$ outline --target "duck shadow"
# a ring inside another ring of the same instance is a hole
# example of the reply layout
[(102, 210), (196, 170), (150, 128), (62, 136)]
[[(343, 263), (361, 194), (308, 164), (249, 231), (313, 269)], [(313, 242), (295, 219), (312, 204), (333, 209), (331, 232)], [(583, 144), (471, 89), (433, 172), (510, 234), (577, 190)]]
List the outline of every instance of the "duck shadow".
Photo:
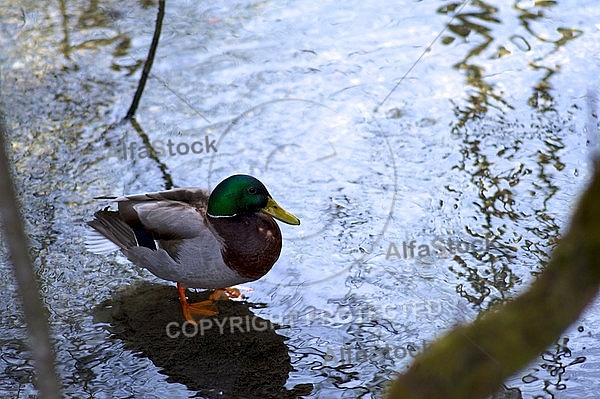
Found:
[[(113, 337), (124, 342), (125, 348), (149, 359), (168, 377), (166, 381), (184, 384), (192, 391), (197, 391), (199, 396), (207, 396), (215, 398), (296, 398), (310, 394), (313, 388), (312, 384), (300, 384), (289, 390), (284, 386), (292, 369), (288, 348), (284, 342), (287, 338), (275, 332), (281, 327), (252, 313), (250, 303), (226, 300), (217, 302), (219, 315), (200, 320), (197, 328), (185, 321), (182, 315), (176, 289), (170, 286), (141, 282), (122, 292), (114, 294), (112, 298), (98, 305), (94, 311), (94, 322), (104, 323)], [(187, 291), (189, 302), (206, 300), (210, 292), (195, 293)]]

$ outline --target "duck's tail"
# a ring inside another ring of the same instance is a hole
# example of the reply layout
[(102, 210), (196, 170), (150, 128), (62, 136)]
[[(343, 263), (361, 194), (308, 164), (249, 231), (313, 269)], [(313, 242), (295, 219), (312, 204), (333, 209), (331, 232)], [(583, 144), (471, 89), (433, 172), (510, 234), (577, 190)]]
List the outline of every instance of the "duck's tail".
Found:
[(94, 229), (87, 234), (85, 244), (88, 251), (99, 254), (106, 254), (121, 249), (127, 249), (138, 245), (133, 229), (120, 218), (118, 211), (112, 211), (108, 208), (98, 211), (94, 214), (94, 219), (86, 223)]

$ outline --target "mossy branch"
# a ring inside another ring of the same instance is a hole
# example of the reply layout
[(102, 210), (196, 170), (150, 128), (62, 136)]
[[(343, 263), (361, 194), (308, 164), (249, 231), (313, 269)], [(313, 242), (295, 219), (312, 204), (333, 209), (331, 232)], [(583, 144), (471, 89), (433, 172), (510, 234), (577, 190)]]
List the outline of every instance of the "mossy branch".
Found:
[(523, 368), (557, 339), (563, 330), (576, 321), (583, 310), (595, 297), (600, 283), (600, 172), (596, 170), (593, 180), (581, 198), (574, 214), (568, 231), (557, 247), (548, 266), (529, 290), (498, 310), (490, 312), (476, 322), (453, 330), (433, 344), (429, 355), (416, 359), (407, 373), (400, 376), (391, 384), (387, 397), (391, 399), (436, 399), (483, 398), (497, 391), (504, 380)]

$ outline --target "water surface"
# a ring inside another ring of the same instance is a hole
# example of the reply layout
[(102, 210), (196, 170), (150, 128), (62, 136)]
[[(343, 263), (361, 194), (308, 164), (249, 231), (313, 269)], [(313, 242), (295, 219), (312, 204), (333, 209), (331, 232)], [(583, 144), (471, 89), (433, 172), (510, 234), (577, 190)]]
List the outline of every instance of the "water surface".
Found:
[[(593, 1), (510, 2), (502, 6), (475, 0), (462, 8), (459, 2), (273, 2), (168, 3), (158, 53), (136, 117), (137, 125), (118, 123), (129, 107), (153, 32), (156, 5), (149, 2), (6, 2), (1, 8), (1, 92), (10, 132), (10, 150), (44, 302), (48, 306), (65, 393), (71, 397), (118, 398), (133, 397), (381, 397), (386, 381), (409, 366), (411, 359), (449, 328), (521, 293), (544, 267), (589, 176), (589, 155), (597, 140), (597, 110), (592, 109), (597, 89), (600, 11)], [(84, 252), (85, 221), (106, 204), (92, 197), (192, 186), (214, 187), (225, 176), (239, 172), (253, 174), (263, 181), (280, 204), (303, 220), (300, 227), (283, 226), (284, 251), (270, 274), (252, 284), (246, 301), (222, 304), (220, 319), (241, 317), (241, 328), (205, 324), (205, 335), (168, 337), (168, 322), (181, 323), (175, 286), (131, 265), (121, 255), (99, 256)], [(599, 309), (594, 305), (543, 354), (505, 384), (525, 398), (595, 397)], [(25, 355), (25, 328), (13, 280), (2, 280), (0, 397), (33, 396), (32, 365)], [(159, 141), (176, 144), (201, 142), (210, 152), (143, 157), (138, 148)], [(433, 244), (485, 240), (494, 245), (435, 254)], [(397, 88), (392, 91), (420, 56), (424, 55)], [(123, 146), (137, 149), (124, 158)], [(1, 270), (10, 275), (5, 255)]]

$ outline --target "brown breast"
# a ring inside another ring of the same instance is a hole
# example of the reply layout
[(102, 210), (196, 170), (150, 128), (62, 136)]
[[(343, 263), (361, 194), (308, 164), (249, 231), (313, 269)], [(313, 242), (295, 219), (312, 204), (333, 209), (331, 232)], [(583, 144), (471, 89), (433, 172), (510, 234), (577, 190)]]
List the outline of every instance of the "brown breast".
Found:
[(282, 238), (280, 230), (276, 222), (270, 216), (260, 213), (255, 214), (222, 218), (218, 218), (207, 216), (209, 222), (223, 241), (222, 254), (224, 262), (241, 276), (255, 280), (263, 276), (268, 272), (279, 257), (282, 245)]

